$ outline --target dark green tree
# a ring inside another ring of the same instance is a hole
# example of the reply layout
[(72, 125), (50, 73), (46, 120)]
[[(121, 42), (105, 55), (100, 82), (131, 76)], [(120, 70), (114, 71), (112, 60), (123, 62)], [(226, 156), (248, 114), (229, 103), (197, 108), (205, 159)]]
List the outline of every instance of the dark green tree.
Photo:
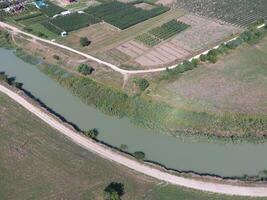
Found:
[(85, 64), (81, 64), (77, 67), (79, 68), (77, 69), (79, 73), (83, 74), (84, 75), (88, 75), (92, 74), (92, 73), (94, 70), (94, 68)]
[(82, 47), (89, 46), (91, 42), (92, 41), (89, 41), (87, 37), (81, 37), (80, 40), (80, 44)]
[(110, 183), (105, 189), (104, 192), (104, 196), (105, 200), (120, 200), (122, 195), (124, 194), (124, 185), (121, 183), (114, 182)]

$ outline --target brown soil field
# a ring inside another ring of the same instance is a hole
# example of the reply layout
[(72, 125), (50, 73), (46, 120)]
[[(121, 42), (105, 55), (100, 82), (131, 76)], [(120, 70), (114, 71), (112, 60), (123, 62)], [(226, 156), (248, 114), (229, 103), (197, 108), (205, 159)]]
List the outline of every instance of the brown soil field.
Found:
[(149, 48), (144, 45), (138, 42), (132, 40), (130, 41), (129, 41), (117, 47), (118, 50), (132, 58), (134, 58), (138, 56), (143, 54), (144, 52), (148, 50), (148, 49)]
[(143, 66), (148, 67), (156, 67), (160, 65), (170, 64), (171, 63), (175, 61), (178, 62), (192, 55), (192, 52), (186, 50), (182, 47), (176, 45), (176, 44), (170, 42), (166, 42), (158, 45), (150, 51), (135, 59), (136, 62)]
[(140, 3), (135, 5), (136, 8), (140, 8), (146, 10), (150, 10), (154, 8), (155, 8), (155, 6), (145, 3)]
[(188, 50), (197, 52), (201, 50), (208, 49), (208, 48), (229, 38), (229, 37), (233, 37), (232, 35), (236, 34), (241, 31), (241, 29), (227, 23), (216, 20), (212, 20), (207, 18), (189, 14), (179, 18), (179, 20), (187, 24), (191, 25), (191, 27), (185, 31), (175, 36), (171, 41), (171, 42)]

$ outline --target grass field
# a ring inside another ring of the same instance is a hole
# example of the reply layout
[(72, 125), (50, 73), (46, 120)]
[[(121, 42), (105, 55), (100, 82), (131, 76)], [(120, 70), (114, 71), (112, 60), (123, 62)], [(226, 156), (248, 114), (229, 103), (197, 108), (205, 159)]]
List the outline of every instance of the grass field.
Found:
[(154, 186), (155, 182), (150, 179), (105, 160), (77, 146), (36, 118), (5, 96), (0, 93), (0, 191), (1, 199), (20, 199), (18, 200), (27, 199), (102, 199), (103, 190), (112, 181), (124, 183), (125, 188), (125, 194), (122, 199), (142, 199), (143, 195)]
[(164, 84), (164, 86), (160, 87), (160, 95), (170, 99), (171, 103), (177, 106), (184, 104), (192, 109), (195, 109), (204, 111), (248, 113), (253, 114), (266, 114), (267, 110), (267, 106), (266, 102), (267, 96), (267, 62), (266, 58), (267, 50), (267, 37), (257, 44), (250, 46), (248, 45), (238, 49), (231, 53), (220, 58), (218, 63), (214, 64), (203, 64), (198, 68), (184, 74), (177, 79)]
[(0, 189), (0, 195), (3, 200), (10, 199), (14, 200), (33, 199), (82, 199), (103, 200), (103, 189), (112, 181), (124, 183), (125, 193), (122, 197), (122, 200), (196, 200), (261, 200), (266, 200), (266, 198), (250, 198), (232, 197), (201, 192), (162, 184), (158, 186), (158, 182), (149, 178), (105, 160), (77, 146), (36, 118), (23, 108), (19, 106), (4, 95), (0, 93)]

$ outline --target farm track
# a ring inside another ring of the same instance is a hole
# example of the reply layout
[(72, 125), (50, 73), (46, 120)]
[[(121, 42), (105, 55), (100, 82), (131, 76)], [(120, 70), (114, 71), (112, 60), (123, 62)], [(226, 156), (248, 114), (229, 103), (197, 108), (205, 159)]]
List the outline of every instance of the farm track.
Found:
[[(19, 33), (26, 36), (30, 37), (35, 40), (39, 41), (58, 47), (69, 51), (77, 54), (94, 61), (98, 63), (108, 67), (117, 72), (121, 73), (122, 75), (139, 74), (150, 73), (166, 71), (168, 69), (172, 69), (176, 68), (178, 64), (172, 65), (173, 66), (168, 66), (161, 68), (152, 69), (140, 70), (128, 70), (122, 69), (115, 65), (102, 60), (95, 57), (69, 47), (52, 41), (44, 39), (29, 33), (22, 31), (16, 27), (10, 25), (1, 21), (0, 22), (0, 27), (5, 28), (9, 31), (13, 32), (17, 34)], [(188, 59), (190, 61), (195, 58), (199, 58), (201, 54), (207, 54), (209, 50), (218, 48), (218, 45), (217, 45), (199, 54)], [(233, 38), (233, 39), (226, 41), (225, 43), (232, 41), (233, 40), (237, 38)], [(261, 25), (257, 28), (261, 28), (265, 25)]]
[(18, 94), (12, 91), (4, 86), (0, 84), (0, 91), (8, 96), (19, 104), (25, 108), (30, 112), (55, 129), (75, 143), (80, 146), (87, 150), (92, 152), (100, 156), (105, 159), (115, 162), (118, 164), (125, 166), (140, 173), (150, 176), (159, 180), (167, 182), (172, 184), (186, 187), (204, 191), (224, 194), (229, 195), (247, 196), (256, 197), (267, 197), (267, 186), (263, 185), (257, 187), (251, 186), (242, 186), (226, 184), (218, 183), (207, 182), (203, 180), (196, 180), (188, 178), (180, 177), (176, 175), (161, 170), (157, 168), (144, 163), (139, 162), (135, 160), (125, 156), (120, 153), (83, 136), (69, 127), (48, 114), (44, 111), (33, 105), (26, 100)]

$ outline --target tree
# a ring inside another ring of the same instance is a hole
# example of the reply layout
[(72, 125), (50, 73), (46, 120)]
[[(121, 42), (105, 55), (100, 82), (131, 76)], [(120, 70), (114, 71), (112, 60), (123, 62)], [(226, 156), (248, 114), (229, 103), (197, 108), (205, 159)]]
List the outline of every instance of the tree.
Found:
[(80, 64), (78, 67), (78, 72), (84, 75), (88, 75), (92, 74), (92, 73), (94, 70), (94, 68), (85, 64)]
[(92, 41), (89, 41), (87, 37), (81, 37), (80, 40), (80, 44), (82, 47), (89, 46), (91, 42)]
[(137, 152), (133, 152), (135, 153), (133, 154), (136, 159), (140, 160), (144, 160), (145, 158), (145, 153), (140, 151), (135, 151)]
[(95, 127), (94, 129), (90, 129), (90, 130), (84, 132), (85, 135), (89, 137), (94, 139), (97, 138), (98, 134), (99, 136), (99, 132)]
[(146, 89), (147, 88), (148, 88), (150, 84), (149, 83), (146, 79), (142, 78), (140, 79), (138, 78), (134, 80), (134, 83), (138, 86), (141, 91), (145, 91)]
[(105, 200), (120, 200), (122, 195), (124, 194), (124, 185), (121, 183), (113, 182), (109, 184), (104, 190), (104, 196)]
[(60, 57), (58, 55), (54, 54), (53, 57), (55, 60), (60, 60)]

